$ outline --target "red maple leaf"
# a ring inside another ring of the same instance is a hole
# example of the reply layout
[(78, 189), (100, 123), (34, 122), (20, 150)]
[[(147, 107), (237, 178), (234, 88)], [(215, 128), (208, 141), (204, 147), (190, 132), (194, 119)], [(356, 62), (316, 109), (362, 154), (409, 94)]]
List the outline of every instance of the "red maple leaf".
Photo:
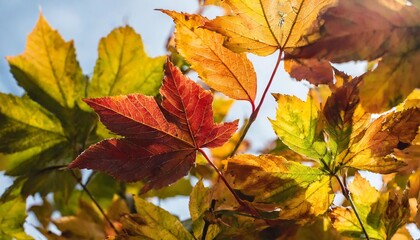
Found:
[(213, 121), (213, 113), (211, 105), (213, 99), (212, 94), (182, 74), (172, 63), (167, 62), (165, 72), (165, 76), (160, 92), (163, 98), (161, 101), (149, 96), (138, 94), (132, 94), (125, 96), (104, 97), (83, 100), (94, 109), (99, 116), (101, 121), (110, 131), (125, 137), (108, 139), (91, 146), (81, 154), (70, 164), (68, 168), (85, 168), (105, 172), (120, 180), (128, 182), (141, 181), (145, 183), (142, 192), (163, 187), (173, 183), (187, 174), (195, 162), (197, 152), (200, 148), (207, 147), (211, 148), (223, 145), (237, 129), (237, 120), (229, 123), (217, 124)]

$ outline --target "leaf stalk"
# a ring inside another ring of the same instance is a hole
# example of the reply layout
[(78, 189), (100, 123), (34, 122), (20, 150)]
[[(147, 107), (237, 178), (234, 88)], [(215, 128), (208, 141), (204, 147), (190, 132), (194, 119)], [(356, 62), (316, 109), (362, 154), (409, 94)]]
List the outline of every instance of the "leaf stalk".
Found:
[(283, 49), (280, 49), (279, 52), (277, 60), (272, 72), (269, 80), (266, 86), (259, 102), (259, 103), (256, 108), (253, 102), (251, 102), (252, 106), (252, 112), (248, 121), (241, 135), (239, 140), (232, 151), (229, 157), (233, 157), (234, 156), (245, 137), (248, 131), (253, 123), (257, 118), (260, 110), (265, 100), (267, 94), (271, 86), (278, 69), (279, 66), (282, 59), (281, 57), (283, 54)]
[(350, 192), (343, 182), (340, 178), (340, 177), (335, 174), (333, 176), (336, 178), (342, 190), (343, 194), (345, 197), (349, 202), (353, 210), (365, 236), (367, 240), (371, 240), (370, 239), (362, 221), (358, 213), (355, 205), (351, 197)]
[(73, 177), (76, 181), (82, 188), (84, 192), (85, 192), (95, 205), (103, 216), (104, 218), (115, 232), (117, 235), (119, 232), (112, 222), (106, 214), (102, 207), (99, 204), (88, 189), (86, 185), (82, 183), (81, 179), (75, 174), (73, 170), (70, 170), (71, 173)]
[[(219, 178), (223, 181), (225, 185), (229, 190), (232, 194), (238, 203), (239, 204), (244, 208), (250, 211), (251, 214), (255, 217), (262, 218), (260, 214), (256, 208), (246, 203), (241, 199), (230, 185), (222, 173), (218, 168), (210, 159), (208, 156), (202, 149), (198, 149), (199, 151), (206, 159), (210, 164), (216, 171), (218, 174)], [(266, 221), (267, 224), (270, 224), (268, 223), (270, 222)]]

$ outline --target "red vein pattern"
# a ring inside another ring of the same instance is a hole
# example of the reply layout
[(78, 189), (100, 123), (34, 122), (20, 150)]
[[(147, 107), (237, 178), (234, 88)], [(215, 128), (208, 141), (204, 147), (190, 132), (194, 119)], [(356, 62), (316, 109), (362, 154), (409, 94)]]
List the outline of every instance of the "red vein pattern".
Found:
[(160, 92), (163, 98), (161, 102), (151, 97), (138, 94), (132, 94), (125, 96), (120, 96), (86, 99), (85, 102), (91, 106), (99, 116), (102, 123), (110, 130), (124, 137), (119, 139), (108, 139), (91, 146), (80, 155), (70, 164), (68, 168), (86, 168), (105, 172), (120, 180), (128, 182), (141, 181), (146, 183), (141, 192), (145, 192), (153, 188), (157, 189), (169, 185), (186, 175), (195, 162), (197, 149), (204, 147), (217, 147), (223, 145), (237, 129), (237, 121), (217, 125), (213, 120), (213, 112), (211, 106), (213, 98), (210, 92), (205, 90), (181, 73), (172, 63), (167, 62), (165, 72), (165, 76)]

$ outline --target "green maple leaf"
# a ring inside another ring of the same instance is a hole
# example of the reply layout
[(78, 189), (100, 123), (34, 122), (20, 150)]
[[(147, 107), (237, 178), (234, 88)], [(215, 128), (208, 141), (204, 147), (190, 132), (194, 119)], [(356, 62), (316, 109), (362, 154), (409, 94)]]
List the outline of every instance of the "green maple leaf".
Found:
[(282, 157), (271, 155), (266, 155), (256, 156), (244, 154), (245, 155), (238, 155), (228, 160), (227, 173), (233, 177), (232, 184), (233, 188), (250, 197), (255, 206), (263, 211), (271, 208), (274, 211), (279, 211), (277, 219), (300, 219), (304, 220), (325, 213), (332, 202), (333, 194), (330, 185), (330, 176), (318, 168), (309, 167), (297, 162), (289, 161)]
[(134, 197), (136, 209), (138, 214), (134, 214), (126, 215), (120, 219), (125, 233), (121, 237), (129, 238), (150, 239), (170, 239), (176, 240), (178, 239), (193, 240), (194, 238), (184, 227), (180, 221), (174, 216), (165, 210), (150, 203), (139, 197)]
[(24, 232), (23, 225), (26, 217), (25, 208), (26, 205), (24, 200), (18, 196), (14, 201), (10, 201), (6, 203), (0, 205), (0, 238), (5, 240), (20, 239), (18, 240), (30, 239), (34, 239), (29, 236)]
[[(19, 190), (24, 197), (39, 192), (44, 195), (54, 191), (61, 196), (57, 198), (66, 201), (75, 187), (76, 181), (70, 172), (61, 169), (66, 165), (89, 144), (98, 141), (107, 135), (103, 128), (97, 125), (97, 116), (80, 100), (88, 96), (100, 96), (138, 92), (151, 95), (156, 94), (162, 82), (164, 57), (149, 58), (145, 52), (141, 38), (131, 27), (127, 26), (115, 29), (105, 38), (100, 41), (99, 48), (99, 56), (91, 82), (84, 76), (77, 60), (73, 41), (65, 41), (56, 30), (49, 25), (41, 14), (38, 22), (28, 38), (25, 50), (20, 56), (7, 57), (13, 75), (18, 83), (26, 92), (23, 97), (8, 95), (0, 93), (0, 151), (4, 156), (4, 169), (7, 175), (17, 177), (14, 184), (3, 196), (3, 200), (10, 199), (10, 193), (15, 189)], [(60, 177), (60, 181), (55, 180)]]

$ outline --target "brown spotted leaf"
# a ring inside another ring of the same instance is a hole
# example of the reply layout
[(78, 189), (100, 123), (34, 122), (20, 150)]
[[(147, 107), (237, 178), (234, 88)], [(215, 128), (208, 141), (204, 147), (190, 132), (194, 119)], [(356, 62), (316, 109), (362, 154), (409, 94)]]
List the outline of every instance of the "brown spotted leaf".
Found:
[(417, 133), (420, 123), (420, 108), (411, 108), (403, 111), (391, 112), (380, 117), (371, 123), (363, 133), (361, 139), (353, 144), (342, 161), (345, 165), (360, 169), (367, 170), (379, 173), (390, 173), (405, 165), (404, 162), (396, 160), (393, 154), (394, 150), (410, 146)]
[(383, 58), (374, 70), (364, 75), (364, 82), (360, 90), (362, 104), (367, 111), (377, 113), (390, 109), (403, 100), (415, 88), (420, 86), (418, 62), (420, 61), (420, 52), (418, 46), (420, 35), (420, 12), (418, 8), (408, 5), (404, 1), (390, 0), (374, 0), (370, 1), (358, 0), (340, 0), (337, 6), (331, 7), (320, 16), (311, 34), (305, 37), (308, 45), (295, 50), (292, 57), (325, 59), (334, 62), (343, 62), (355, 60), (374, 60), (378, 58)]
[(289, 59), (284, 61), (284, 66), (285, 70), (289, 73), (291, 77), (295, 78), (297, 80), (306, 80), (310, 83), (316, 86), (322, 84), (328, 84), (333, 82), (333, 69), (329, 62), (325, 60), (311, 59)]

